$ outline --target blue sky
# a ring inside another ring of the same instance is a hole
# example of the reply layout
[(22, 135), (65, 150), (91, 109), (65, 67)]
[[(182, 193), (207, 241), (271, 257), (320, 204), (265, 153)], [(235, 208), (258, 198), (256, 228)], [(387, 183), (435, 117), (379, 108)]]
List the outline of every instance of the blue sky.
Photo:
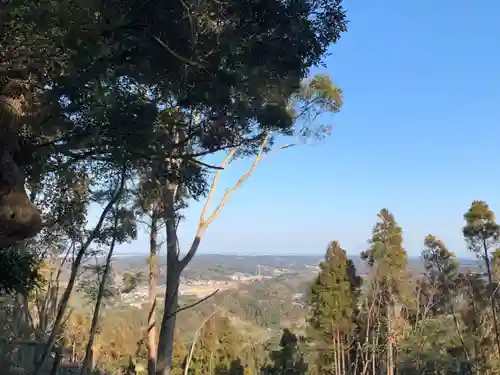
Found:
[[(462, 0), (418, 1), (346, 1), (350, 29), (338, 44), (331, 48), (331, 55), (326, 60), (327, 68), (318, 71), (328, 72), (345, 93), (345, 104), (340, 113), (328, 119), (335, 126), (332, 136), (325, 142), (311, 146), (303, 146), (277, 153), (263, 161), (254, 174), (232, 198), (209, 229), (200, 247), (200, 252), (217, 253), (322, 254), (329, 241), (336, 239), (352, 254), (365, 249), (378, 211), (384, 206), (393, 212), (404, 231), (406, 248), (410, 255), (419, 254), (425, 234), (433, 233), (447, 242), (449, 248), (461, 256), (466, 255), (461, 235), (462, 217), (473, 199), (485, 200), (500, 214), (500, 182), (497, 151), (500, 137), (500, 60), (498, 15), (500, 3), (490, 0), (480, 1), (481, 7), (472, 7), (471, 2)], [(180, 229), (181, 247), (187, 247), (197, 224), (200, 206), (194, 203), (186, 213), (188, 217)], [(233, 184), (249, 164), (240, 161), (224, 172), (219, 189), (223, 191)], [(143, 233), (135, 243), (120, 246), (119, 252), (147, 252), (147, 236)]]

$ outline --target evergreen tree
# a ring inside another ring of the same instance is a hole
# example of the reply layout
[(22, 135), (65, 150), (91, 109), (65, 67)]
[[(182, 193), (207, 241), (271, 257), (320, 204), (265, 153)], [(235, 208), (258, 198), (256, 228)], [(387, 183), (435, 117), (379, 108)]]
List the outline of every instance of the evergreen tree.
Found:
[[(374, 227), (369, 249), (362, 253), (362, 257), (371, 269), (371, 285), (373, 304), (376, 308), (376, 324), (372, 326), (370, 333), (373, 353), (372, 364), (373, 368), (381, 368), (380, 364), (375, 363), (375, 356), (379, 356), (378, 361), (385, 363), (387, 375), (393, 375), (395, 366), (394, 361), (394, 344), (397, 333), (397, 325), (401, 310), (402, 302), (405, 298), (406, 289), (408, 256), (403, 246), (403, 236), (402, 229), (397, 223), (393, 215), (386, 209), (382, 209), (378, 215), (378, 221)], [(385, 335), (385, 344), (380, 344), (379, 339)]]
[(271, 357), (272, 364), (266, 367), (263, 372), (268, 375), (305, 375), (307, 372), (307, 365), (304, 359), (304, 357), (299, 347), (299, 338), (292, 332), (288, 329), (284, 329), (280, 342), (280, 349), (272, 352)]
[(309, 305), (311, 309), (311, 316), (309, 320), (312, 335), (316, 340), (315, 344), (318, 354), (316, 364), (318, 373), (342, 372), (350, 364), (349, 347), (349, 339), (352, 334), (355, 323), (357, 301), (360, 278), (356, 275), (356, 271), (352, 261), (347, 258), (345, 250), (341, 248), (338, 242), (334, 241), (328, 246), (324, 261), (320, 265), (320, 271), (309, 292)]
[(434, 236), (429, 234), (425, 239), (422, 255), (426, 272), (426, 280), (430, 289), (432, 294), (429, 306), (434, 315), (441, 313), (446, 313), (450, 312), (454, 315), (454, 303), (453, 299), (456, 295), (454, 292), (459, 271), (459, 264), (455, 257), (455, 254), (449, 251), (443, 242), (439, 240)]
[(497, 288), (493, 285), (493, 272), (491, 262), (490, 253), (498, 248), (500, 244), (500, 226), (496, 222), (495, 215), (486, 202), (482, 201), (473, 201), (470, 208), (464, 215), (466, 224), (463, 228), (463, 234), (466, 240), (469, 250), (475, 253), (484, 263), (487, 271), (491, 310), (495, 335), (495, 339), (498, 355), (500, 358), (500, 330), (498, 323), (496, 301), (495, 297)]
[(196, 344), (196, 348), (190, 366), (190, 374), (194, 374), (198, 375), (218, 373), (226, 373), (229, 371), (236, 371), (234, 367), (235, 365), (234, 361), (237, 360), (240, 353), (240, 347), (241, 339), (231, 321), (228, 317), (217, 315), (213, 315), (205, 324), (198, 343)]

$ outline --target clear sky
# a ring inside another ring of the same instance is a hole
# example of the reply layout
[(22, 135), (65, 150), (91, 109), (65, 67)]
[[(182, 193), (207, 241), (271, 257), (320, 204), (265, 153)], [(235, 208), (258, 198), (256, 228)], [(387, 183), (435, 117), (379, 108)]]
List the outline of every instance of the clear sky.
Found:
[[(199, 252), (216, 253), (322, 254), (329, 241), (336, 239), (352, 254), (365, 249), (378, 211), (385, 207), (392, 211), (404, 230), (406, 248), (410, 255), (419, 254), (425, 234), (433, 233), (447, 242), (449, 248), (461, 256), (466, 255), (461, 235), (462, 217), (473, 199), (486, 200), (500, 216), (500, 171), (498, 152), (500, 136), (500, 24), (498, 20), (500, 2), (492, 0), (479, 1), (476, 7), (466, 0), (372, 1), (348, 1), (346, 5), (350, 22), (349, 30), (338, 44), (332, 47), (326, 70), (345, 92), (345, 104), (340, 113), (328, 120), (335, 125), (331, 138), (320, 144), (289, 149), (265, 159), (255, 173), (230, 200), (220, 216), (209, 228)], [(180, 232), (181, 245), (185, 251), (197, 224), (201, 205), (193, 204), (187, 212), (188, 219), (183, 223)], [(245, 163), (237, 163), (225, 172), (219, 190), (227, 189), (244, 171)], [(119, 252), (148, 252), (147, 236), (143, 233), (137, 241), (120, 247)]]

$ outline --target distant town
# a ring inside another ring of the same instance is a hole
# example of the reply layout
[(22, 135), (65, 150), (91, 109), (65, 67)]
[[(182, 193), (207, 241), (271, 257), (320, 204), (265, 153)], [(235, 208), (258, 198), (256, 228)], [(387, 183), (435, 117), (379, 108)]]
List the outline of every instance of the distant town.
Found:
[[(254, 274), (238, 272), (228, 276), (227, 280), (200, 280), (187, 277), (182, 277), (179, 289), (179, 296), (191, 296), (199, 298), (203, 298), (218, 291), (235, 290), (246, 284), (258, 283), (276, 277), (295, 274), (295, 271), (285, 268), (271, 269), (268, 267), (263, 267), (267, 273), (265, 274)], [(129, 293), (121, 293), (121, 302), (139, 308), (148, 301), (148, 285), (142, 285)], [(317, 266), (306, 266), (307, 270), (312, 273), (316, 273), (320, 268)], [(162, 299), (164, 295), (164, 290), (159, 287), (158, 295), (158, 299)], [(303, 296), (299, 293), (293, 297), (297, 300)]]

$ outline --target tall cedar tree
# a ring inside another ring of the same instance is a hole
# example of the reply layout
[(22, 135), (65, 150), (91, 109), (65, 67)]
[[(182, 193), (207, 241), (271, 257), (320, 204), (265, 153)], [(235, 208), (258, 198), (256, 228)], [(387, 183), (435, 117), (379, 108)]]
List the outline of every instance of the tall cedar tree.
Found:
[(495, 299), (496, 289), (493, 285), (493, 273), (490, 256), (490, 252), (494, 251), (500, 243), (499, 239), (500, 235), (500, 227), (496, 222), (495, 215), (486, 202), (482, 201), (473, 201), (470, 208), (464, 215), (466, 224), (463, 228), (463, 234), (467, 243), (468, 248), (477, 255), (479, 259), (483, 260), (488, 274), (488, 282), (490, 290), (490, 300), (495, 334), (495, 338), (498, 354), (500, 357), (500, 333), (498, 325), (497, 310)]
[(320, 265), (320, 271), (309, 292), (309, 304), (312, 314), (309, 320), (312, 335), (323, 347), (318, 349), (317, 368), (318, 374), (326, 374), (334, 371), (338, 372), (344, 366), (349, 364), (349, 341), (355, 322), (358, 293), (361, 282), (360, 278), (356, 275), (356, 270), (352, 261), (347, 258), (345, 250), (341, 248), (337, 241), (333, 241), (327, 248), (325, 259)]
[(403, 246), (403, 236), (402, 229), (397, 223), (393, 215), (386, 209), (382, 209), (378, 214), (378, 221), (374, 227), (369, 249), (361, 254), (363, 259), (367, 262), (372, 271), (372, 283), (377, 286), (373, 288), (378, 291), (375, 297), (378, 302), (380, 316), (378, 322), (379, 328), (386, 332), (386, 355), (385, 362), (387, 375), (394, 375), (394, 352), (393, 347), (395, 334), (393, 324), (404, 293), (403, 283), (401, 281), (405, 279), (408, 260), (407, 254)]

